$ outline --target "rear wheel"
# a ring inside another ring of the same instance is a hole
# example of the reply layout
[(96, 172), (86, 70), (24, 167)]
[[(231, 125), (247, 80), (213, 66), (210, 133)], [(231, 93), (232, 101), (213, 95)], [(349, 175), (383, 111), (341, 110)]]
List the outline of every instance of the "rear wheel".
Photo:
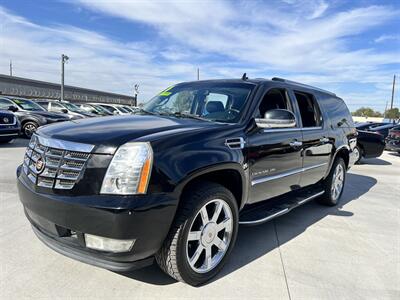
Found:
[(318, 200), (321, 204), (329, 206), (333, 206), (337, 204), (343, 192), (344, 188), (345, 181), (346, 175), (346, 166), (343, 158), (339, 157), (335, 160), (328, 176), (325, 180), (323, 184), (325, 192)]
[(36, 122), (30, 121), (29, 121), (25, 123), (24, 124), (22, 127), (22, 131), (25, 137), (30, 138), (35, 131), (36, 131), (39, 126)]
[(156, 260), (162, 270), (175, 279), (189, 284), (195, 286), (199, 285), (209, 280), (217, 274), (222, 268), (234, 245), (236, 239), (238, 227), (238, 210), (236, 200), (230, 191), (223, 186), (213, 183), (205, 183), (196, 187), (194, 192), (186, 195), (181, 201), (184, 201), (177, 214), (177, 217), (163, 246), (156, 255)]
[(362, 157), (363, 152), (361, 148), (357, 145), (353, 150), (354, 155), (355, 159), (355, 164), (358, 164), (360, 161)]

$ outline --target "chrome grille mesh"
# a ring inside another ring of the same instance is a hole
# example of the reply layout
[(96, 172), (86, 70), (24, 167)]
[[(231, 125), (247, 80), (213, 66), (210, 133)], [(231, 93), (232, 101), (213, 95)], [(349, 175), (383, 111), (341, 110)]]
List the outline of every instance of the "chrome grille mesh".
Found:
[[(35, 134), (31, 139), (25, 154), (23, 166), (23, 171), (32, 182), (38, 186), (47, 188), (60, 189), (72, 189), (77, 181), (84, 172), (86, 162), (89, 159), (90, 153), (88, 146), (91, 145), (82, 144), (85, 151), (72, 151), (68, 149), (61, 149), (63, 143), (58, 140), (55, 144), (58, 148), (52, 146), (52, 140), (39, 137)], [(38, 170), (37, 165), (38, 160), (44, 161), (44, 168)], [(74, 144), (74, 148), (79, 148), (79, 144), (68, 142), (69, 145)]]

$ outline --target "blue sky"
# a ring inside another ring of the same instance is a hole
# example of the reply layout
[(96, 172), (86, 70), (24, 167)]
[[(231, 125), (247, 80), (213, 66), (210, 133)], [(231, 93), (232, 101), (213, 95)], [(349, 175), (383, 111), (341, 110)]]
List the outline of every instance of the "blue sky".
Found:
[[(370, 106), (382, 112), (391, 95), (391, 85), (393, 74), (400, 75), (400, 1), (285, 0), (267, 1), (124, 1), (88, 0), (61, 1), (47, 0), (1, 0), (0, 5), (0, 73), (8, 74), (9, 60), (13, 61), (14, 75), (58, 82), (60, 77), (60, 56), (63, 52), (71, 58), (66, 68), (66, 83), (74, 85), (126, 94), (131, 94), (134, 82), (140, 84), (139, 100), (144, 101), (171, 84), (196, 79), (196, 70), (199, 66), (202, 79), (240, 77), (244, 71), (251, 77), (283, 77), (329, 89), (344, 98), (351, 110), (364, 106)], [(395, 105), (400, 106), (399, 91), (395, 98)]]

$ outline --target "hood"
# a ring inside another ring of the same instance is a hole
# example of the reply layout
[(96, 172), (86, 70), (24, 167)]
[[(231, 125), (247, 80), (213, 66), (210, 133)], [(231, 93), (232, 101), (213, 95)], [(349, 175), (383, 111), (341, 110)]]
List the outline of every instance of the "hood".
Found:
[(113, 153), (117, 147), (129, 141), (137, 139), (151, 141), (151, 139), (158, 139), (179, 132), (207, 129), (223, 126), (223, 124), (191, 119), (160, 116), (138, 115), (126, 115), (122, 116), (113, 116), (97, 118), (92, 118), (60, 123), (40, 128), (37, 133), (46, 137), (70, 141), (95, 145), (95, 152), (100, 153)]

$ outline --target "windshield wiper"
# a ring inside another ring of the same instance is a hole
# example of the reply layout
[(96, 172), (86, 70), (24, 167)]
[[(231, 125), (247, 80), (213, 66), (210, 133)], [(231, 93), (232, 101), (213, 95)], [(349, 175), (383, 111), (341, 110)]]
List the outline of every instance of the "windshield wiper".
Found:
[(189, 118), (198, 120), (207, 121), (211, 121), (211, 120), (203, 118), (199, 116), (192, 114), (180, 112), (176, 112), (168, 114), (176, 117), (178, 117)]
[(146, 114), (155, 115), (160, 115), (157, 113), (145, 110), (141, 108), (138, 112)]

